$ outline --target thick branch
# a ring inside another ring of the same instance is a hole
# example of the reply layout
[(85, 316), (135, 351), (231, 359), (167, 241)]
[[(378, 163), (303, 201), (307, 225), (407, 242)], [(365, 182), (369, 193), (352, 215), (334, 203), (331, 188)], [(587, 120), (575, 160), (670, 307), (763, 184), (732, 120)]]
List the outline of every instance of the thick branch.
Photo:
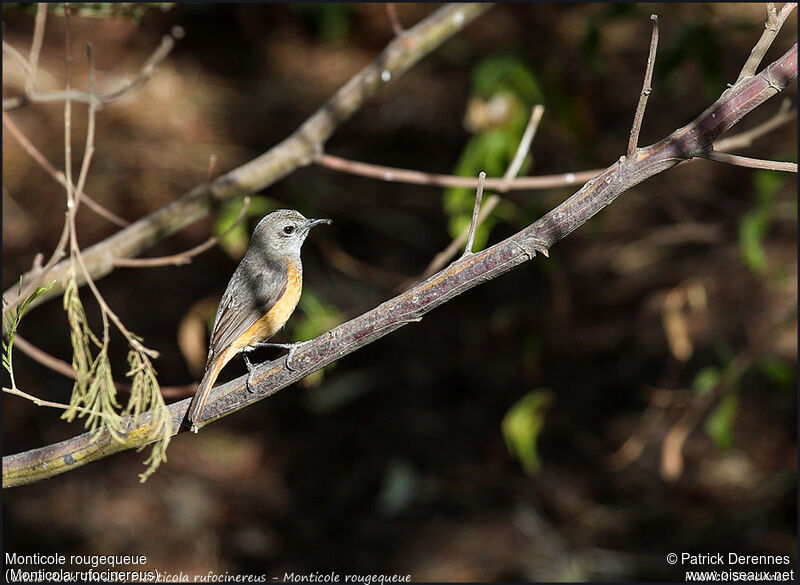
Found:
[[(208, 214), (214, 206), (243, 195), (263, 190), (300, 167), (311, 162), (324, 143), (339, 125), (351, 116), (365, 101), (385, 84), (384, 79), (396, 78), (490, 7), (486, 4), (448, 4), (405, 32), (403, 36), (392, 41), (380, 55), (351, 79), (294, 133), (264, 154), (209, 183), (201, 184), (177, 200), (83, 251), (83, 256), (91, 277), (96, 281), (113, 271), (116, 259), (133, 257), (163, 239)], [(64, 261), (53, 267), (47, 278), (58, 280), (55, 286), (32, 303), (32, 307), (62, 293), (70, 262)], [(4, 308), (4, 313), (17, 305), (18, 287), (12, 287), (3, 294), (8, 303)], [(30, 271), (23, 276), (25, 281), (34, 276)], [(78, 285), (86, 284), (79, 274)]]
[[(758, 75), (747, 79), (731, 88), (693, 121), (656, 144), (638, 150), (634, 158), (622, 157), (564, 202), (524, 230), (482, 251), (463, 257), (411, 289), (389, 300), (372, 310), (337, 327), (306, 344), (295, 355), (292, 370), (287, 369), (283, 358), (256, 366), (254, 374), (255, 392), (248, 392), (244, 376), (214, 388), (204, 411), (201, 426), (237, 411), (272, 394), (307, 375), (411, 322), (417, 322), (428, 312), (459, 294), (502, 274), (532, 258), (541, 243), (549, 246), (563, 238), (600, 211), (622, 193), (646, 179), (705, 152), (716, 139), (748, 113), (784, 88), (797, 74), (797, 44)], [(51, 477), (119, 451), (139, 446), (146, 442), (149, 415), (145, 415), (136, 429), (129, 420), (125, 442), (116, 442), (105, 432), (96, 436), (86, 433), (63, 442), (3, 458), (3, 486), (8, 487), (25, 484)], [(190, 398), (169, 405), (175, 432), (182, 432)]]

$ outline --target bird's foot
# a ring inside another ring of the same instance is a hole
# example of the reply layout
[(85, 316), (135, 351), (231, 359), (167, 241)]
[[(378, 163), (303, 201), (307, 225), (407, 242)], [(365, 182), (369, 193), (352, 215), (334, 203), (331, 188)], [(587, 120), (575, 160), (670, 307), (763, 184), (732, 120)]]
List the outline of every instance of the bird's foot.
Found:
[(296, 371), (296, 369), (291, 366), (291, 362), (295, 354), (299, 348), (310, 342), (306, 341), (300, 341), (302, 342), (297, 342), (285, 344), (263, 342), (250, 346), (247, 351), (257, 348), (268, 347), (286, 349), (288, 350), (285, 361), (286, 368), (291, 371)]
[(247, 354), (255, 348), (251, 346), (247, 346), (242, 351), (242, 356), (244, 360), (246, 366), (248, 370), (248, 376), (246, 382), (246, 387), (249, 392), (254, 392), (253, 381), (253, 377), (254, 367), (247, 356)]

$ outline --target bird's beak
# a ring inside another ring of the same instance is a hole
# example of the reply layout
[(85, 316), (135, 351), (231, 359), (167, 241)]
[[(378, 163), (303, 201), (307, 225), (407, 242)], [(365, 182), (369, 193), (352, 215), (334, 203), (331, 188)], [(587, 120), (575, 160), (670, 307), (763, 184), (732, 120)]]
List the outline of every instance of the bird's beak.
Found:
[(309, 230), (313, 227), (317, 225), (324, 224), (333, 224), (332, 220), (322, 218), (324, 219), (309, 219), (307, 222), (306, 226), (307, 230)]

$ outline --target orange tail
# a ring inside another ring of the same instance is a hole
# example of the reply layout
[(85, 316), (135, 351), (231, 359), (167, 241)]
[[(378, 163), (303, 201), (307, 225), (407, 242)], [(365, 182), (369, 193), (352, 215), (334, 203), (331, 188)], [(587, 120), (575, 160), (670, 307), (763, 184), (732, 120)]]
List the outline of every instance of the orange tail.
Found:
[(226, 356), (229, 350), (226, 350), (217, 357), (206, 369), (191, 403), (188, 413), (188, 418), (191, 424), (191, 428), (192, 432), (197, 433), (199, 429), (197, 425), (211, 389), (213, 386), (222, 368), (227, 363)]

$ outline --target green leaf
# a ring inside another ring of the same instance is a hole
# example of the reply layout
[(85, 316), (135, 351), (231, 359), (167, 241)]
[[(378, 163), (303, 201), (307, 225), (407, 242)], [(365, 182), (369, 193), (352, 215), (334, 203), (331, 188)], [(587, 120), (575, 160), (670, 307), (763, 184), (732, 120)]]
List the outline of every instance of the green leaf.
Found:
[(702, 396), (706, 395), (710, 392), (720, 383), (721, 375), (720, 370), (715, 367), (706, 367), (696, 374), (692, 383), (692, 391), (696, 394)]
[(741, 219), (739, 227), (739, 239), (740, 247), (745, 263), (755, 273), (760, 275), (765, 273), (767, 265), (766, 255), (764, 249), (764, 241), (772, 221), (775, 206), (774, 201), (779, 190), (787, 179), (783, 174), (776, 171), (761, 171), (755, 172), (754, 183), (757, 201), (756, 207)]
[(533, 474), (539, 471), (541, 467), (541, 461), (537, 449), (538, 438), (544, 426), (546, 410), (552, 402), (552, 393), (547, 389), (542, 388), (531, 391), (510, 408), (502, 420), (501, 428), (509, 453), (520, 461), (526, 473)]
[(755, 273), (760, 275), (765, 273), (767, 264), (766, 255), (764, 249), (764, 240), (770, 223), (768, 213), (761, 209), (757, 209), (746, 214), (740, 222), (739, 229), (739, 240), (740, 250), (747, 266)]
[(779, 190), (786, 181), (785, 173), (774, 171), (760, 170), (755, 173), (754, 181), (756, 193), (760, 209), (766, 207), (772, 209), (771, 205), (775, 198)]
[[(56, 281), (54, 280), (46, 285), (37, 287), (30, 295), (19, 304), (14, 312), (6, 316), (3, 325), (3, 350), (2, 359), (3, 367), (9, 372), (13, 381), (12, 358), (11, 354), (17, 330), (22, 318), (27, 311), (30, 305), (35, 299), (48, 291), (55, 285)], [(22, 291), (23, 280), (21, 275), (19, 282), (19, 291)]]
[(705, 431), (714, 442), (718, 448), (726, 449), (731, 446), (733, 434), (733, 427), (738, 410), (738, 395), (732, 391), (725, 395), (717, 406), (711, 413), (706, 420), (705, 427)]
[(756, 362), (756, 366), (761, 373), (772, 383), (781, 390), (790, 390), (795, 387), (796, 375), (796, 368), (789, 362), (777, 358), (765, 357)]
[(509, 92), (522, 101), (529, 108), (536, 103), (544, 103), (544, 96), (536, 77), (529, 67), (518, 56), (505, 54), (506, 55), (493, 55), (482, 60), (474, 71), (472, 80), (474, 93), (481, 97), (486, 98), (501, 92)]
[[(454, 172), (457, 176), (476, 177), (481, 171), (485, 171), (489, 177), (498, 177), (503, 175), (513, 158), (522, 135), (522, 129), (518, 131), (506, 128), (487, 131), (473, 136), (467, 144)], [(443, 194), (443, 207), (448, 219), (448, 232), (453, 239), (467, 229), (470, 223), (475, 199), (475, 190), (464, 188), (447, 188)], [(474, 250), (479, 250), (485, 246), (492, 229), (501, 215), (510, 211), (507, 202), (501, 202), (492, 214), (483, 221), (476, 231)], [(492, 193), (485, 190), (483, 197), (484, 202)], [(522, 174), (526, 169), (526, 165), (523, 165)]]

